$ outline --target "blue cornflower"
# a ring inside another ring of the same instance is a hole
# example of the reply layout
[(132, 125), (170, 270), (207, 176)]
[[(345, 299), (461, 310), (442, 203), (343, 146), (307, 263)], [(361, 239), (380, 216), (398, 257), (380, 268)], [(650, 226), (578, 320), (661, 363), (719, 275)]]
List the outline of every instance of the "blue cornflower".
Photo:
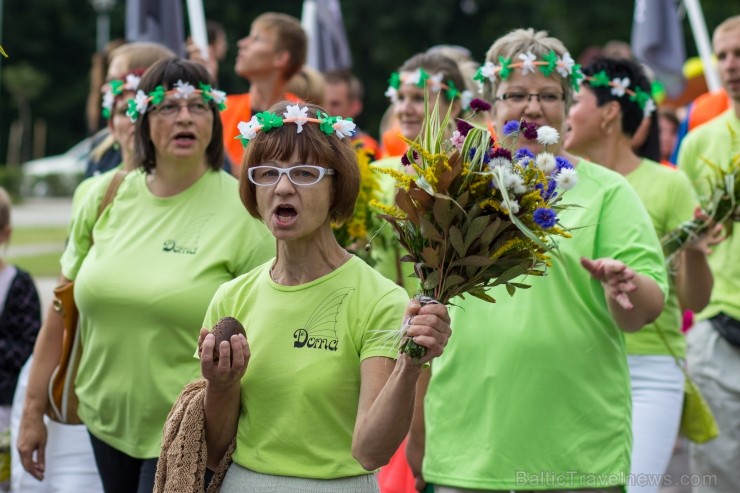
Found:
[(549, 208), (539, 208), (534, 211), (533, 218), (534, 222), (544, 229), (549, 229), (556, 225), (557, 221), (557, 217), (556, 212)]
[(555, 158), (556, 166), (556, 171), (558, 172), (562, 170), (563, 169), (573, 169), (573, 165), (565, 158), (558, 156)]
[(518, 131), (519, 131), (520, 125), (519, 121), (515, 120), (510, 120), (505, 123), (503, 128), (503, 132), (504, 136), (508, 136)]
[(516, 152), (514, 156), (514, 159), (518, 161), (526, 157), (527, 158), (534, 160), (535, 156), (533, 152), (526, 148), (521, 148), (516, 151)]
[(546, 191), (544, 186), (539, 183), (535, 185), (535, 188), (538, 189), (543, 200), (547, 201), (554, 197), (556, 194), (557, 181), (549, 178)]

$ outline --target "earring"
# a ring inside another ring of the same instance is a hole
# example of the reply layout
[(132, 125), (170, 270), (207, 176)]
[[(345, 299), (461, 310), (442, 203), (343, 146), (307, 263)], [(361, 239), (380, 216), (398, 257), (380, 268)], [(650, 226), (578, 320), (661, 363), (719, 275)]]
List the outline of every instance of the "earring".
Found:
[(117, 151), (120, 149), (120, 145), (117, 141), (113, 143), (112, 148)]

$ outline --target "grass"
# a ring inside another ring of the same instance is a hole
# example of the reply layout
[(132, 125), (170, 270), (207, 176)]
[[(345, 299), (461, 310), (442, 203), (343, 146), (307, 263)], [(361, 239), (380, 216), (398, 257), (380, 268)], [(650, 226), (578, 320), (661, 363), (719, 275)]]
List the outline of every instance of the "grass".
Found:
[(49, 227), (21, 227), (13, 229), (11, 243), (14, 247), (37, 244), (46, 245), (58, 245), (58, 249), (30, 255), (20, 255), (6, 258), (7, 262), (14, 264), (28, 271), (34, 278), (45, 277), (58, 277), (60, 273), (60, 266), (59, 261), (64, 248), (67, 232), (67, 226), (53, 226)]
[(51, 277), (56, 278), (60, 275), (61, 267), (59, 262), (61, 257), (62, 249), (60, 248), (59, 252), (40, 254), (39, 255), (10, 258), (7, 259), (8, 262), (28, 271), (34, 278), (47, 277)]
[(13, 228), (11, 240), (11, 245), (23, 245), (39, 243), (58, 243), (62, 249), (67, 235), (67, 226), (53, 226), (51, 227), (25, 227)]

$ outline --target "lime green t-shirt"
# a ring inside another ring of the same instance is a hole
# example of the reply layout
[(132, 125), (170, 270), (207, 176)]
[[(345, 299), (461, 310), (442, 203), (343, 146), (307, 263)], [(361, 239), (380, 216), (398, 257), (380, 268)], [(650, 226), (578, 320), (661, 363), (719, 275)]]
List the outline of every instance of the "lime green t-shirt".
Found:
[(285, 286), (273, 282), (269, 275), (271, 262), (222, 286), (212, 300), (204, 325), (211, 328), (223, 316), (232, 316), (244, 323), (251, 354), (241, 389), (241, 409), (237, 432), (237, 446), (233, 458), (235, 463), (260, 473), (285, 476), (326, 479), (354, 476), (368, 473), (351, 455), (352, 438), (357, 412), (360, 388), (360, 363), (367, 358), (376, 356), (396, 358), (398, 340), (387, 336), (400, 328), (408, 297), (402, 289), (380, 275), (358, 258), (353, 258), (329, 274), (303, 285)]
[(73, 220), (70, 240), (62, 257), (62, 273), (75, 281), (75, 298), (80, 311), (82, 358), (75, 383), (80, 417), (94, 436), (125, 453), (139, 459), (159, 456), (163, 425), (168, 413), (184, 385), (199, 375), (199, 365), (192, 359), (192, 349), (209, 302), (219, 285), (253, 269), (274, 255), (274, 239), (264, 225), (249, 216), (240, 202), (237, 181), (225, 172), (208, 171), (188, 189), (172, 197), (162, 198), (152, 195), (146, 185), (144, 172), (134, 171), (127, 175), (111, 205), (104, 211), (92, 230), (94, 245), (89, 245), (89, 225), (108, 186), (107, 180), (97, 183)]
[[(76, 188), (73, 195), (71, 211), (71, 217), (77, 216), (82, 205), (87, 200), (90, 190), (95, 188), (97, 183), (104, 181), (109, 184), (116, 173), (123, 168), (121, 163), (118, 166), (101, 174), (89, 177), (83, 180)], [(98, 198), (102, 201), (102, 196)]]
[[(406, 253), (400, 245), (396, 233), (390, 225), (385, 225), (379, 235), (373, 242), (371, 248), (371, 254), (375, 263), (374, 268), (387, 278), (397, 283), (406, 289), (407, 293), (412, 296), (421, 289), (418, 278), (414, 275), (413, 263), (399, 261)], [(396, 181), (390, 176), (377, 171), (373, 171), (378, 175), (383, 204), (395, 206)], [(388, 168), (405, 172), (405, 168), (401, 163), (400, 156), (394, 156), (373, 162), (372, 165), (381, 168)]]
[[(693, 182), (700, 198), (706, 195), (708, 190), (707, 178), (714, 175), (712, 169), (703, 159), (706, 159), (718, 166), (727, 169), (731, 158), (740, 151), (732, 146), (730, 128), (736, 137), (740, 136), (740, 121), (732, 108), (716, 118), (691, 131), (683, 141), (680, 148), (678, 160), (679, 168), (683, 170)], [(735, 233), (718, 245), (714, 246), (708, 260), (714, 279), (714, 283), (709, 305), (697, 316), (701, 319), (707, 319), (722, 312), (740, 321), (740, 235), (735, 224)]]
[(559, 240), (560, 258), (553, 257), (553, 264), (546, 276), (519, 279), (532, 288), (517, 290), (512, 298), (502, 285), (488, 291), (497, 301), (494, 305), (472, 297), (452, 300), (457, 306), (451, 307), (452, 335), (443, 354), (433, 362), (431, 380), (425, 400), (426, 445), (423, 473), (426, 480), (436, 484), (484, 490), (593, 488), (624, 485), (630, 468), (631, 434), (631, 394), (624, 336), (611, 317), (602, 287), (579, 263), (580, 257), (617, 259), (656, 281), (665, 294), (668, 290), (664, 262), (659, 240), (639, 197), (620, 174), (582, 160), (576, 166), (579, 183), (565, 195), (564, 201), (579, 205), (560, 214), (563, 226), (575, 228), (572, 238)]
[[(679, 170), (667, 167), (653, 161), (643, 159), (638, 167), (626, 176), (646, 207), (659, 239), (685, 221), (691, 220), (698, 202), (688, 177)], [(644, 327), (638, 332), (625, 334), (628, 353), (647, 355), (652, 354), (667, 355), (671, 354), (655, 328), (659, 326), (674, 351), (679, 357), (684, 357), (686, 348), (685, 339), (681, 332), (682, 314), (672, 276), (669, 276), (670, 290), (663, 311), (655, 322)]]

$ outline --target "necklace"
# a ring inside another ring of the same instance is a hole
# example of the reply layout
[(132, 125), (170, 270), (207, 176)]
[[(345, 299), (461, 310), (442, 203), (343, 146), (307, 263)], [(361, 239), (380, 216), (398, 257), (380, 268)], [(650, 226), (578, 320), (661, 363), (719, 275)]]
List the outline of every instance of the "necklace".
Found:
[[(340, 267), (346, 263), (353, 255), (347, 250), (343, 250), (344, 254), (340, 260), (335, 266), (331, 266), (330, 272), (332, 272)], [(280, 284), (275, 277), (275, 271), (276, 263), (273, 263), (269, 270), (269, 274), (272, 281), (278, 284)]]

